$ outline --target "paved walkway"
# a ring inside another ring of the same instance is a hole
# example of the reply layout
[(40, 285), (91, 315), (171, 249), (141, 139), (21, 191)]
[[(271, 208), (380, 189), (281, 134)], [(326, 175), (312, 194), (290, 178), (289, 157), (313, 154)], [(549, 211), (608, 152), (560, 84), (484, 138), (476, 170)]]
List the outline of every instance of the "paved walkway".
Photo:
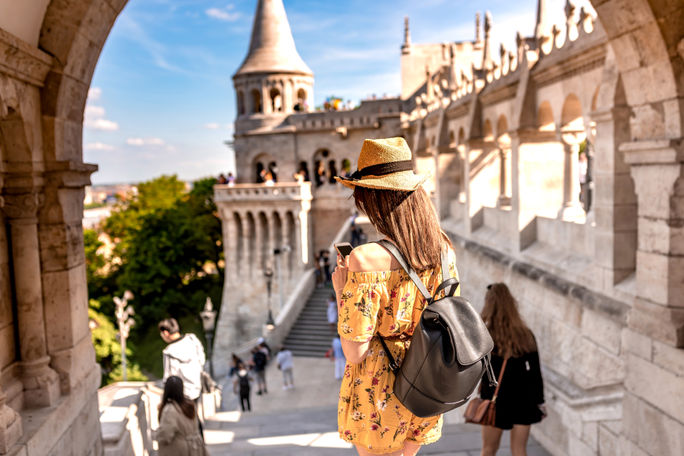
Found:
[[(283, 391), (280, 373), (272, 362), (267, 371), (268, 394), (260, 396), (252, 394), (252, 412), (240, 413), (236, 396), (232, 394), (232, 386), (224, 385), (224, 411), (206, 422), (205, 436), (211, 456), (270, 456), (309, 455), (324, 456), (357, 454), (352, 447), (338, 437), (336, 411), (340, 382), (333, 379), (333, 363), (324, 358), (308, 358), (296, 357), (295, 362), (295, 390)], [(479, 426), (462, 423), (462, 409), (446, 414), (442, 437), (438, 442), (423, 447), (419, 455), (480, 456), (480, 437)], [(548, 456), (547, 452), (535, 441), (531, 440), (528, 447), (528, 456)], [(502, 439), (502, 447), (498, 455), (509, 456), (507, 432)]]

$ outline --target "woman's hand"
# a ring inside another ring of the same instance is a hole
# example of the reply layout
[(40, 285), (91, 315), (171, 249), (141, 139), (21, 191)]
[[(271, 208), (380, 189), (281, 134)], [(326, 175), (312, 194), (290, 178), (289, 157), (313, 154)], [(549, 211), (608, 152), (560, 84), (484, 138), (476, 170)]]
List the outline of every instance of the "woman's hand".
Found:
[(332, 274), (332, 281), (334, 290), (339, 303), (339, 299), (345, 284), (347, 280), (348, 264), (348, 257), (342, 257), (338, 252), (337, 257), (337, 265)]

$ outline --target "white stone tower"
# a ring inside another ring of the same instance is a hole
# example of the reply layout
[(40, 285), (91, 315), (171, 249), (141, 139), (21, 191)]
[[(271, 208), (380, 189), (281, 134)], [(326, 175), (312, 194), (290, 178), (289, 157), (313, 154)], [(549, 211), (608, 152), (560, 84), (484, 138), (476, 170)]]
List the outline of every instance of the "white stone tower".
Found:
[(290, 114), (294, 112), (308, 110), (313, 100), (313, 73), (297, 52), (282, 0), (258, 0), (256, 9), (248, 54), (233, 78), (237, 101), (237, 110), (236, 131), (237, 135), (253, 130), (274, 127)]

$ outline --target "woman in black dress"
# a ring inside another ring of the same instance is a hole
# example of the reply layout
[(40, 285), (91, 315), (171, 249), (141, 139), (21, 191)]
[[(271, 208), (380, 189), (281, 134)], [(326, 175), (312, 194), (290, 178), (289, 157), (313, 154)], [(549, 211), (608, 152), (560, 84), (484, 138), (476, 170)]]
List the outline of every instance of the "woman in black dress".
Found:
[[(504, 359), (508, 358), (498, 395), (496, 402), (496, 417), (495, 426), (482, 426), (482, 437), (483, 441), (482, 456), (494, 456), (498, 450), (503, 430), (511, 430), (511, 451), (513, 456), (526, 456), (526, 447), (530, 431), (530, 425), (539, 422), (545, 416), (543, 386), (536, 341), (532, 332), (523, 321), (517, 309), (517, 304), (505, 283), (495, 283), (488, 286), (482, 316), (494, 341), (495, 347), (492, 353), (492, 364), (498, 379)], [(483, 381), (480, 394), (483, 399), (491, 399), (495, 389), (489, 386), (488, 382)]]

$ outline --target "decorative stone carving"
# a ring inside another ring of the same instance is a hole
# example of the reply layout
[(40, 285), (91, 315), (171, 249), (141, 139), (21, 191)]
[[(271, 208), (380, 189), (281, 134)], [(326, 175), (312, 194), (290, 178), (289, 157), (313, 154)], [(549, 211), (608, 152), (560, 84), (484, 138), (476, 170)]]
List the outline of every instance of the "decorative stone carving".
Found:
[(22, 434), (22, 423), (21, 418), (18, 413), (8, 406), (6, 404), (6, 397), (1, 388), (0, 389), (0, 454), (4, 454), (8, 453), (11, 447), (18, 441)]

